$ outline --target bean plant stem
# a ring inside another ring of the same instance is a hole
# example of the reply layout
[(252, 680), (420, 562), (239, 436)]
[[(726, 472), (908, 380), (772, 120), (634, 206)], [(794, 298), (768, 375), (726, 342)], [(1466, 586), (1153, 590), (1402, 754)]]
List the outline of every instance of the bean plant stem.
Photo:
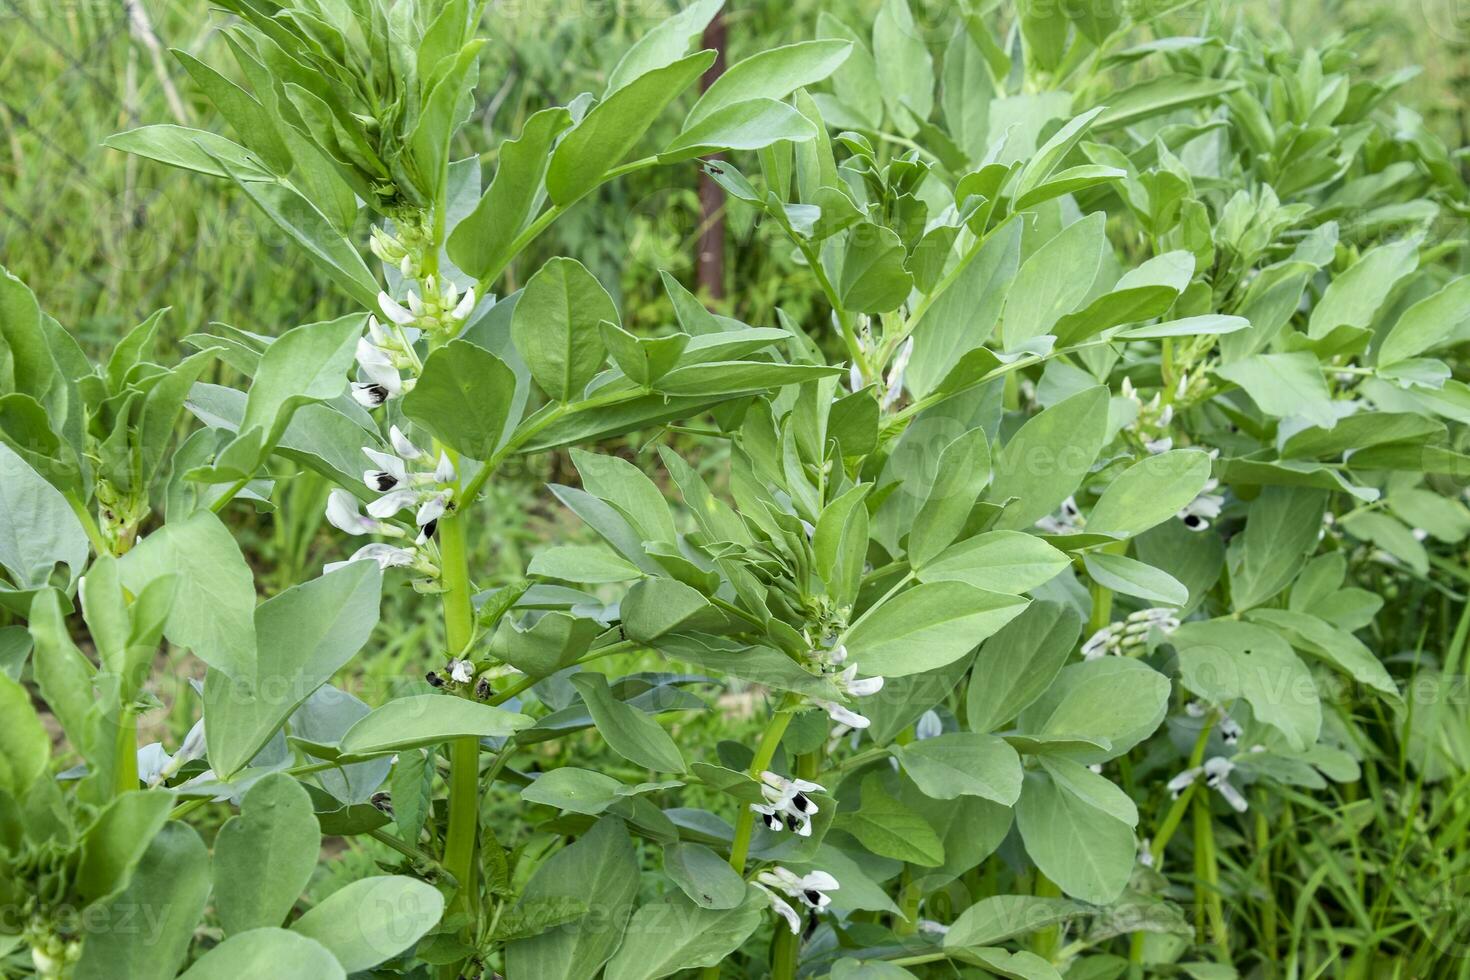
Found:
[[(769, 720), (763, 732), (748, 771), (752, 778), (758, 779), (761, 772), (769, 767), (792, 716), (795, 704), (793, 698), (788, 695)], [(743, 877), (754, 825), (754, 813), (747, 805), (742, 807), (737, 817), (729, 860), (730, 866)], [(715, 965), (705, 968), (701, 975), (702, 980), (719, 980), (720, 967)], [(777, 929), (785, 929), (784, 923)]]
[[(792, 933), (783, 923), (778, 925), (772, 947), (772, 980), (793, 980), (796, 975), (800, 951), (800, 937)], [(819, 777), (822, 760), (820, 751), (801, 754), (796, 761), (796, 774), (798, 778), (811, 781)]]
[(116, 753), (114, 787), (114, 795), (118, 795), (138, 789), (139, 775), (137, 763), (137, 717), (127, 704), (119, 704), (118, 709), (118, 729), (116, 741)]
[[(474, 737), (454, 739), (450, 745), (450, 799), (443, 865), (459, 884), (459, 894), (466, 907), (470, 907), (475, 900), (474, 851), (478, 819), (479, 785), (479, 741)], [(460, 656), (470, 644), (473, 631), (473, 616), (463, 522), (465, 501), (461, 501), (461, 511), (441, 519), (438, 527), (447, 649), (452, 656)]]

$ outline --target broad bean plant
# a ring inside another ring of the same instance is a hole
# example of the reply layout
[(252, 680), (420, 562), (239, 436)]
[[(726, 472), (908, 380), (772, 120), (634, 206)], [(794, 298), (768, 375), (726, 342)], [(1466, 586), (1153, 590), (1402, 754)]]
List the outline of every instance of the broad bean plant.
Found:
[[(0, 277), (0, 603), (15, 624), (0, 628), (0, 948), (6, 968), (47, 977), (507, 977), (511, 980), (996, 976), (1037, 980), (1236, 975), (1219, 869), (1301, 792), (1358, 779), (1363, 713), (1409, 711), (1399, 680), (1366, 640), (1382, 598), (1352, 583), (1364, 566), (1418, 578), (1470, 529), (1460, 492), (1470, 392), (1437, 354), (1470, 337), (1470, 281), (1454, 269), (1466, 194), (1452, 156), (1392, 94), (1406, 77), (1363, 78), (1345, 47), (1283, 51), (1182, 5), (966, 4), (935, 19), (890, 0), (865, 24), (823, 11), (807, 39), (760, 52), (700, 86), (716, 53), (691, 50), (721, 3), (697, 0), (648, 32), (607, 72), (605, 88), (529, 115), (486, 174), (463, 126), (475, 110), (482, 7), (464, 0), (226, 0), (228, 65), (176, 55), (233, 135), (152, 124), (111, 137), (115, 149), (231, 183), (321, 271), (343, 315), (304, 325), (208, 326), (180, 357), (158, 349), (159, 312), (95, 361), (14, 276)], [(566, 211), (635, 170), (703, 168), (735, 208), (779, 230), (827, 316), (749, 326), (664, 276), (672, 322), (653, 332), (624, 321), (609, 291), (573, 255), (521, 270), (517, 257)], [(567, 456), (578, 485), (548, 485), (544, 505), (586, 525), (508, 579), (474, 567), (482, 495), (515, 459)], [(266, 598), (238, 540), (304, 470), (332, 484), (325, 511), (342, 559)], [(345, 688), (355, 656), (395, 623), (380, 620), (385, 589), (438, 608), (443, 629), (389, 696), (369, 705)], [(177, 695), (196, 722), (179, 744), (139, 743), (139, 717), (161, 706), (149, 679), (178, 672), (186, 651), (206, 669)], [(333, 837), (373, 846), (379, 870), (303, 903)], [(723, 689), (754, 713), (705, 745), (686, 722)], [(1415, 761), (1430, 781), (1464, 761), (1427, 749)], [(654, 122), (683, 115), (667, 145), (646, 146)], [(554, 741), (569, 743), (574, 764), (542, 765)], [(618, 452), (631, 432), (652, 454)]]

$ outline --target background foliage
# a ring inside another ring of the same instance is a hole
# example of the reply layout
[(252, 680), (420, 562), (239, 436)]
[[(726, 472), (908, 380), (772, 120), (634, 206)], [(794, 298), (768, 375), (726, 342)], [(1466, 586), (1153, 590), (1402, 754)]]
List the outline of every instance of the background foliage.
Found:
[[(224, 128), (171, 57), (156, 58), (148, 37), (216, 61), (218, 15), (191, 4), (143, 3), (141, 19), (122, 4), (0, 2), (6, 41), (0, 56), (0, 120), (7, 136), (0, 158), (0, 205), (5, 263), (35, 290), (41, 305), (99, 350), (153, 309), (171, 305), (163, 336), (173, 341), (227, 311), (232, 324), (266, 333), (336, 313), (317, 275), (232, 188), (103, 149), (100, 140), (116, 131), (173, 117), (216, 132)], [(1363, 780), (1314, 793), (1289, 793), (1299, 822), (1281, 827), (1257, 825), (1252, 862), (1224, 865), (1226, 912), (1238, 943), (1269, 942), (1294, 951), (1290, 966), (1301, 976), (1464, 976), (1464, 961), (1437, 959), (1437, 948), (1405, 938), (1438, 922), (1445, 896), (1413, 888), (1413, 882), (1452, 883), (1468, 873), (1464, 772), (1434, 791), (1410, 765), (1412, 724), (1386, 710), (1360, 720), (1382, 735), (1381, 752), (1364, 760)], [(483, 29), (496, 39), (483, 60), (477, 114), (457, 150), (482, 153), (488, 173), (496, 146), (536, 109), (582, 89), (597, 90), (621, 51), (668, 11), (649, 4), (503, 5), (489, 12)], [(673, 319), (658, 269), (693, 282), (693, 242), (699, 228), (696, 165), (651, 170), (610, 186), (559, 224), (526, 256), (527, 273), (551, 255), (576, 255), (603, 279), (624, 312), (625, 325), (654, 326)], [(1325, 2), (1220, 4), (1212, 16), (1246, 19), (1265, 32), (1322, 42), (1322, 24), (1353, 37), (1367, 75), (1414, 63), (1426, 69), (1403, 94), (1450, 147), (1466, 143), (1467, 36), (1449, 3)], [(1408, 677), (1427, 650), (1448, 666), (1465, 654), (1465, 567), (1451, 548), (1439, 549), (1433, 572), (1411, 582), (1387, 570), (1368, 569), (1360, 585), (1390, 600), (1374, 626), (1375, 646)], [(487, 547), (473, 559), (489, 578), (517, 573), (537, 543), (587, 540), (588, 532), (536, 501), (540, 484), (576, 481), (569, 459), (550, 458), (498, 481), (477, 515)], [(727, 279), (743, 284), (729, 313), (751, 323), (772, 322), (776, 305), (811, 326), (824, 315), (809, 274), (746, 216), (730, 216)], [(266, 518), (245, 540), (248, 560), (286, 586), (341, 551), (318, 521), (326, 484), (305, 472), (285, 490), (303, 503), (287, 510), (298, 523)], [(378, 633), (341, 682), (376, 702), (417, 671), (424, 646), (441, 642), (429, 606), (391, 595)], [(817, 4), (756, 2), (733, 6), (729, 18), (730, 59), (810, 35)], [(382, 852), (357, 844), (319, 871), (310, 893), (320, 899)], [(736, 691), (725, 702), (726, 716), (696, 715), (688, 723), (735, 738), (753, 706)], [(547, 770), (573, 754), (584, 760), (602, 744), (590, 738), (547, 748)], [(161, 713), (148, 719), (175, 745), (184, 732)], [(853, 2), (844, 19), (867, 24), (878, 4)], [(647, 461), (646, 447), (616, 443), (605, 448)], [(714, 741), (713, 731), (675, 732), (681, 740)], [(699, 462), (713, 471), (723, 462), (716, 453)], [(164, 705), (181, 700), (161, 690)]]

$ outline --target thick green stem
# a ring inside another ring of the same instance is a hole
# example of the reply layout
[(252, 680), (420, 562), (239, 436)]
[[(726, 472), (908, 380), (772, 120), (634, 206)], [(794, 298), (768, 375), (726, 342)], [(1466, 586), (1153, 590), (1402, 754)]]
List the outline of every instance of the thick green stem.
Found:
[(139, 774), (137, 764), (137, 716), (125, 705), (120, 705), (119, 709), (115, 764), (114, 795), (138, 790)]
[[(478, 825), (479, 793), (479, 745), (477, 737), (455, 739), (450, 745), (450, 800), (443, 864), (459, 884), (459, 895), (469, 908), (476, 899), (474, 850)], [(472, 640), (474, 619), (463, 524), (465, 501), (461, 501), (461, 512), (445, 516), (437, 526), (441, 561), (446, 642), (449, 654), (456, 657), (464, 653)]]

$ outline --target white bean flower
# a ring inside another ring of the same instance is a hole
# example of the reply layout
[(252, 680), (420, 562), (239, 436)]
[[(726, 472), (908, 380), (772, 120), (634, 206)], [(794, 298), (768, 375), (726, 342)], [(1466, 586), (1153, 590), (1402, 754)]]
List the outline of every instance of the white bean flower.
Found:
[(418, 552), (414, 549), (394, 546), (381, 542), (375, 542), (366, 545), (359, 549), (347, 560), (327, 563), (324, 567), (324, 572), (329, 573), (350, 563), (361, 560), (374, 560), (384, 570), (395, 567), (415, 567), (418, 563)]
[(822, 785), (796, 778), (787, 778), (766, 769), (760, 776), (762, 797), (767, 801), (763, 804), (750, 804), (751, 810), (761, 816), (762, 824), (775, 833), (787, 828), (802, 837), (811, 836), (810, 818), (820, 810), (809, 794), (826, 792)]
[(1229, 781), (1229, 777), (1236, 767), (1233, 762), (1222, 756), (1215, 756), (1208, 759), (1200, 766), (1187, 769), (1177, 775), (1167, 783), (1167, 788), (1175, 798), (1203, 775), (1207, 787), (1219, 793), (1234, 810), (1244, 813), (1248, 808), (1248, 804), (1243, 795)]
[[(804, 875), (799, 875), (782, 866), (774, 866), (757, 874), (754, 883), (773, 899), (773, 907), (787, 922), (794, 934), (800, 932), (800, 918), (781, 895), (794, 899), (813, 912), (825, 911), (831, 903), (831, 892), (839, 890), (840, 884), (829, 872), (814, 870)], [(777, 902), (784, 906), (789, 914), (776, 907)]]
[(1219, 485), (1218, 480), (1210, 479), (1195, 499), (1178, 512), (1178, 517), (1189, 530), (1202, 531), (1207, 529), (1213, 521), (1217, 519), (1223, 507), (1225, 497), (1215, 492)]

